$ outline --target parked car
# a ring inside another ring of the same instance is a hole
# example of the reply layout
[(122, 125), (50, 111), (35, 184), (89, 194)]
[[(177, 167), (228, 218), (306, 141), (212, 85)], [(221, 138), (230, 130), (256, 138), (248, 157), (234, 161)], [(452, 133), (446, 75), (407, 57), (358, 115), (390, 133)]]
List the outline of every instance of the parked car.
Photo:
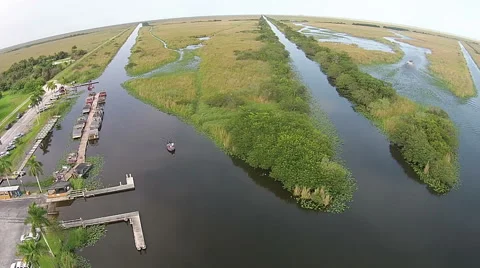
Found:
[(14, 175), (21, 177), (25, 176), (26, 174), (27, 173), (23, 170), (19, 171), (14, 171), (13, 174)]
[(0, 157), (7, 156), (10, 154), (8, 151), (4, 151), (0, 152)]
[(13, 125), (13, 123), (8, 123), (5, 128), (5, 130), (9, 130)]
[(18, 140), (14, 138), (8, 145), (8, 146), (15, 145), (16, 144), (16, 140)]
[(7, 146), (6, 150), (9, 151), (10, 151), (16, 148), (16, 145), (14, 144), (10, 144), (12, 145)]
[(10, 267), (11, 268), (28, 268), (32, 267), (28, 264), (22, 261), (19, 261), (12, 263)]
[(40, 109), (39, 107), (38, 113), (40, 113), (48, 109), (48, 107), (41, 107)]
[(17, 119), (19, 119), (25, 114), (23, 112), (19, 112), (17, 115)]
[(30, 233), (22, 235), (20, 239), (21, 242), (25, 242), (23, 241), (30, 240), (39, 241), (40, 237), (40, 232), (35, 231), (35, 233), (30, 232)]

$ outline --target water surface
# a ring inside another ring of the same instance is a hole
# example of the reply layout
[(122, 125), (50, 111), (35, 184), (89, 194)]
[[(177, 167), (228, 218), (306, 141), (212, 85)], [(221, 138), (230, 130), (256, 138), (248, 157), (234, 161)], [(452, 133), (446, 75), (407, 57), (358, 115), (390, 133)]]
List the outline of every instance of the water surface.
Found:
[[(140, 254), (135, 249), (131, 227), (122, 223), (107, 226), (108, 234), (93, 247), (83, 249), (82, 254), (96, 267), (291, 267), (311, 266), (336, 267), (478, 267), (478, 259), (480, 214), (474, 212), (480, 202), (478, 193), (480, 189), (473, 164), (479, 159), (478, 148), (462, 136), (461, 156), (463, 186), (448, 195), (440, 197), (431, 194), (411, 176), (411, 172), (385, 138), (367, 119), (353, 111), (349, 102), (338, 95), (316, 63), (311, 61), (275, 28), (275, 32), (290, 53), (293, 67), (331, 119), (343, 141), (341, 156), (356, 178), (359, 189), (355, 194), (351, 209), (340, 215), (326, 214), (300, 209), (279, 184), (238, 160), (229, 158), (207, 138), (176, 118), (161, 112), (129, 95), (120, 85), (129, 79), (124, 69), (138, 33), (138, 27), (127, 40), (99, 79), (98, 89), (105, 89), (108, 93), (104, 120), (99, 142), (87, 150), (88, 155), (102, 154), (105, 160), (102, 176), (105, 185), (115, 185), (124, 180), (126, 172), (134, 175), (136, 187), (134, 191), (77, 201), (70, 207), (61, 208), (62, 219), (89, 218), (133, 211), (140, 211), (147, 248), (146, 253)], [(70, 140), (70, 132), (75, 118), (80, 114), (84, 97), (80, 98), (62, 124), (62, 129), (54, 131), (47, 154), (36, 153), (48, 171), (53, 171), (58, 158), (66, 151), (66, 147), (74, 148), (78, 145)], [(166, 138), (173, 138), (179, 147), (175, 156), (168, 154), (164, 148)], [(435, 99), (436, 90), (425, 99)]]

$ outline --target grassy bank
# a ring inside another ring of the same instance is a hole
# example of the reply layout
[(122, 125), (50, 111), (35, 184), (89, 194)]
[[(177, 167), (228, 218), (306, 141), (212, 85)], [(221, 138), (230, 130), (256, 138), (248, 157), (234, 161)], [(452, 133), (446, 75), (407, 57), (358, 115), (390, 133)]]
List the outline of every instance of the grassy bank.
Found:
[(35, 138), (48, 121), (50, 119), (55, 115), (63, 116), (69, 112), (76, 100), (76, 98), (72, 99), (61, 99), (55, 102), (55, 103), (50, 109), (43, 112), (39, 114), (38, 119), (34, 122), (31, 130), (25, 134), (22, 138), (18, 139), (16, 144), (17, 148), (11, 151), (9, 155), (5, 157), (11, 162), (13, 167), (18, 166), (25, 156), (26, 151), (29, 150), (35, 141)]
[[(0, 99), (0, 121), (1, 121), (6, 117), (13, 111), (21, 104), (26, 100), (30, 98), (30, 93), (21, 93), (9, 91), (5, 91), (7, 92), (1, 92), (2, 96)], [(13, 115), (9, 121), (7, 121), (0, 125), (0, 127), (5, 125), (9, 122), (16, 118), (16, 115)], [(28, 107), (28, 102), (26, 104)]]
[(352, 197), (355, 186), (354, 182), (348, 170), (335, 160), (335, 151), (336, 137), (318, 125), (330, 125), (325, 117), (316, 117), (326, 121), (318, 122), (314, 120), (314, 113), (310, 107), (310, 96), (307, 89), (298, 81), (290, 67), (288, 54), (264, 20), (260, 20), (259, 24), (251, 21), (242, 21), (228, 22), (233, 25), (225, 30), (217, 33), (207, 44), (197, 52), (202, 60), (198, 71), (187, 71), (145, 79), (139, 79), (127, 82), (125, 86), (133, 95), (163, 110), (177, 115), (211, 137), (216, 143), (228, 153), (243, 160), (253, 167), (265, 169), (271, 177), (280, 182), (298, 201), (305, 208), (336, 212), (345, 210)]
[(152, 26), (145, 26), (140, 29), (135, 45), (132, 48), (132, 52), (129, 58), (129, 63), (126, 67), (127, 73), (131, 75), (139, 75), (155, 69), (170, 62), (174, 61), (178, 58), (179, 54), (172, 50), (165, 48), (163, 43), (151, 34)]
[[(59, 267), (66, 268), (71, 268), (75, 267), (84, 268), (92, 267), (91, 266), (86, 259), (76, 254), (83, 248), (92, 246), (106, 234), (105, 226), (99, 225), (83, 228), (77, 228), (66, 230), (58, 226), (51, 226), (46, 234), (46, 237), (53, 252), (56, 257), (53, 257), (49, 254), (43, 254), (39, 260), (40, 267), (45, 268), (55, 268)], [(45, 243), (43, 238), (40, 243)]]
[(319, 46), (317, 41), (293, 30), (288, 25), (272, 20), (285, 34), (287, 38), (299, 46), (306, 54), (310, 58), (318, 62), (322, 69), (336, 86), (338, 91), (356, 105), (355, 109), (370, 119), (385, 132), (391, 141), (399, 147), (404, 158), (412, 167), (423, 181), (433, 190), (438, 193), (445, 193), (452, 189), (458, 182), (457, 161), (457, 152), (458, 142), (454, 125), (443, 110), (436, 108), (429, 108), (421, 106), (396, 94), (395, 90), (388, 84), (360, 71), (346, 53), (339, 53), (327, 48)]
[(120, 48), (136, 27), (131, 27), (124, 30), (119, 34), (100, 45), (78, 60), (56, 75), (54, 79), (61, 81), (64, 80), (68, 82), (76, 81), (78, 83), (86, 82), (97, 78), (102, 74), (106, 67), (111, 61)]
[(471, 56), (474, 60), (479, 69), (480, 67), (480, 45), (478, 42), (474, 42), (468, 41), (467, 42), (463, 42), (464, 47), (465, 47)]

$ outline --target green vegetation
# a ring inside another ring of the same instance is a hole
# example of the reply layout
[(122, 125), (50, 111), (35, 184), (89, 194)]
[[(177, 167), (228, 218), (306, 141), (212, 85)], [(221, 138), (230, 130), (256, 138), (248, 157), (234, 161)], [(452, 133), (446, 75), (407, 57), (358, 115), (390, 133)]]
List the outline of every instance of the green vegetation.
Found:
[[(289, 64), (288, 54), (266, 22), (261, 18), (258, 30), (252, 31), (256, 25), (250, 21), (228, 22), (235, 26), (216, 35), (198, 53), (202, 60), (198, 71), (182, 71), (172, 74), (163, 74), (153, 78), (145, 78), (129, 81), (124, 85), (133, 95), (163, 110), (179, 116), (210, 136), (215, 142), (229, 154), (242, 159), (250, 165), (267, 170), (270, 176), (283, 184), (284, 188), (292, 193), (302, 207), (332, 212), (340, 212), (346, 209), (355, 188), (355, 183), (348, 170), (335, 160), (335, 147), (337, 139), (319, 125), (331, 125), (324, 117), (316, 117), (310, 106), (310, 96), (307, 89), (297, 80)], [(323, 118), (324, 122), (316, 122), (314, 118)], [(187, 25), (189, 31), (195, 31), (191, 25)]]
[(145, 24), (140, 30), (135, 44), (132, 48), (132, 53), (129, 59), (129, 64), (125, 67), (129, 75), (139, 75), (155, 69), (170, 62), (175, 61), (178, 57), (178, 53), (172, 50), (165, 48), (162, 42), (161, 42), (151, 33), (152, 27), (145, 27)]
[[(29, 99), (30, 93), (21, 93), (10, 91), (6, 91), (2, 93), (0, 93), (2, 96), (0, 99), (0, 119), (4, 119), (5, 118), (15, 110), (19, 105), (24, 104), (25, 106), (29, 103), (28, 102), (24, 103), (25, 101)], [(1, 126), (5, 125), (7, 121), (0, 125)], [(11, 116), (15, 118), (15, 114)]]
[(457, 150), (458, 144), (455, 127), (444, 111), (440, 109), (423, 107), (397, 95), (394, 89), (388, 84), (360, 71), (346, 53), (339, 53), (325, 47), (320, 46), (316, 40), (305, 36), (293, 30), (288, 26), (280, 22), (272, 20), (276, 25), (282, 29), (288, 39), (295, 43), (312, 59), (320, 63), (322, 69), (336, 86), (338, 91), (356, 105), (355, 109), (370, 119), (386, 132), (391, 141), (399, 147), (404, 158), (413, 168), (422, 180), (433, 190), (438, 193), (446, 193), (455, 186), (458, 181), (457, 164)]
[(56, 115), (62, 116), (69, 112), (76, 100), (75, 98), (69, 99), (62, 98), (54, 103), (52, 107), (46, 111), (42, 112), (38, 117), (37, 122), (33, 125), (31, 130), (24, 135), (23, 137), (18, 139), (16, 144), (17, 148), (11, 151), (9, 156), (2, 157), (10, 160), (14, 168), (16, 166), (24, 159), (26, 150), (31, 148), (37, 135), (48, 121), (51, 118)]
[(74, 81), (78, 83), (86, 82), (94, 79), (100, 76), (111, 61), (122, 45), (130, 35), (134, 29), (132, 26), (107, 41), (78, 60), (56, 75), (55, 78), (63, 82), (70, 82)]
[[(79, 249), (89, 246), (92, 246), (105, 235), (106, 230), (103, 225), (84, 228), (78, 228), (66, 230), (62, 228), (55, 222), (51, 222), (46, 218), (47, 211), (34, 202), (29, 205), (28, 214), (24, 224), (31, 224), (32, 231), (41, 230), (42, 241), (27, 240), (17, 246), (17, 255), (22, 257), (25, 261), (31, 263), (33, 267), (52, 268), (62, 267), (63, 268), (84, 268), (91, 267), (88, 262), (82, 257), (75, 254)], [(47, 233), (42, 231), (48, 226)]]
[(9, 175), (11, 174), (12, 170), (12, 163), (6, 157), (2, 157), (1, 159), (0, 157), (0, 176), (6, 176), (8, 185), (10, 186)]
[(35, 177), (38, 184), (39, 190), (41, 194), (42, 192), (42, 188), (40, 182), (38, 178), (39, 175), (43, 175), (43, 167), (42, 169), (43, 164), (40, 162), (36, 160), (36, 156), (31, 156), (31, 157), (27, 162), (26, 166), (28, 170), (28, 174), (29, 176), (33, 176)]
[(104, 161), (102, 156), (98, 155), (99, 156), (91, 156), (87, 157), (86, 162), (91, 163), (93, 166), (89, 172), (87, 178), (71, 178), (69, 181), (71, 182), (73, 189), (84, 189), (91, 190), (98, 189), (103, 187), (99, 175), (103, 168)]
[(14, 92), (18, 92), (29, 93), (37, 90), (42, 87), (45, 83), (61, 71), (65, 66), (61, 64), (55, 65), (51, 64), (57, 60), (71, 56), (66, 52), (62, 51), (49, 56), (41, 56), (37, 58), (32, 58), (15, 63), (7, 70), (0, 74), (0, 91), (5, 91), (10, 90)]
[(90, 51), (97, 47), (103, 43), (132, 25), (117, 25), (108, 27), (87, 30), (82, 32), (72, 33), (47, 39), (39, 40), (16, 46), (16, 48), (4, 52), (0, 52), (0, 72), (1, 72), (9, 68), (13, 63), (18, 62), (24, 59), (28, 59), (32, 57), (37, 57), (40, 55), (51, 55), (59, 51), (69, 51), (74, 45), (83, 50)]

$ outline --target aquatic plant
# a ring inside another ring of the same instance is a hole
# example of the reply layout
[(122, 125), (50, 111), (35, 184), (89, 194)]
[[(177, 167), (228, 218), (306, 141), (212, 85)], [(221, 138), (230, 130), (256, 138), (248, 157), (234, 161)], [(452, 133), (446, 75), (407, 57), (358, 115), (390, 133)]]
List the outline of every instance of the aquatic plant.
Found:
[(420, 178), (424, 182), (434, 191), (438, 193), (446, 193), (458, 183), (457, 160), (458, 137), (455, 127), (445, 112), (439, 108), (421, 106), (397, 94), (391, 85), (360, 71), (357, 66), (346, 53), (334, 51), (326, 47), (320, 46), (317, 41), (293, 30), (287, 25), (271, 19), (273, 23), (283, 30), (287, 38), (293, 42), (306, 53), (308, 57), (320, 63), (322, 71), (327, 74), (331, 82), (335, 84), (338, 92), (355, 104), (355, 109), (370, 119), (386, 133), (392, 143), (399, 147), (403, 157), (412, 167)]

